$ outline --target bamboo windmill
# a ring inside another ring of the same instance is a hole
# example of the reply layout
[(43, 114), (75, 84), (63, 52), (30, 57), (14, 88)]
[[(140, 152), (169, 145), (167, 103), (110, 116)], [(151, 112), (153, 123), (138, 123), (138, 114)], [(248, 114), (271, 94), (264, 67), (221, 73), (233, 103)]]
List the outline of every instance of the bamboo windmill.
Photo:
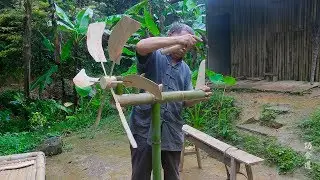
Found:
[[(120, 63), (120, 59), (124, 45), (130, 36), (140, 28), (140, 23), (126, 16), (124, 16), (115, 26), (113, 29), (108, 42), (108, 51), (110, 60), (113, 61), (109, 76), (107, 74), (103, 63), (107, 61), (103, 51), (102, 42), (102, 37), (105, 27), (105, 23), (94, 23), (89, 25), (87, 36), (87, 44), (89, 52), (96, 62), (100, 62), (105, 76), (98, 78), (88, 77), (83, 69), (74, 77), (73, 81), (75, 85), (81, 88), (87, 87), (95, 84), (96, 83), (100, 83), (102, 89), (111, 91), (116, 107), (119, 113), (120, 119), (128, 137), (130, 143), (133, 148), (137, 148), (137, 144), (128, 125), (122, 110), (121, 106), (145, 104), (152, 104), (152, 139), (153, 143), (152, 148), (152, 157), (153, 175), (154, 179), (159, 180), (161, 179), (161, 146), (160, 141), (161, 137), (160, 120), (160, 104), (167, 102), (191, 100), (200, 100), (206, 98), (206, 93), (198, 89), (205, 84), (205, 61), (201, 62), (198, 75), (196, 90), (192, 91), (182, 91), (162, 92), (162, 84), (159, 85), (148, 79), (140, 75), (116, 76), (112, 76), (114, 65)], [(145, 90), (147, 93), (117, 95), (114, 91), (114, 89), (118, 84), (122, 84), (127, 87), (133, 87)], [(171, 47), (166, 49), (163, 53), (169, 53), (177, 47)]]

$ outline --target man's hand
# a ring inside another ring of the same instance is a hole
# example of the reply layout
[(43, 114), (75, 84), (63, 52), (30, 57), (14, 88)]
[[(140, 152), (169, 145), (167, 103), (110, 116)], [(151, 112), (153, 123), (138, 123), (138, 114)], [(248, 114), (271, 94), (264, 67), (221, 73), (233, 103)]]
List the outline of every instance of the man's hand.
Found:
[[(205, 85), (201, 87), (200, 90), (204, 91), (206, 94), (205, 100), (208, 100), (209, 100), (211, 95), (212, 95), (211, 88)], [(202, 99), (200, 100), (193, 100), (185, 101), (185, 107), (190, 107), (194, 105), (203, 101), (205, 101)]]
[(209, 99), (212, 94), (211, 88), (205, 85), (200, 88), (200, 89), (205, 92), (206, 92), (206, 98), (208, 98)]
[(189, 34), (185, 34), (187, 35), (177, 36), (178, 40), (178, 43), (185, 46), (187, 50), (188, 49), (191, 49), (197, 42), (201, 42), (203, 40), (194, 35)]

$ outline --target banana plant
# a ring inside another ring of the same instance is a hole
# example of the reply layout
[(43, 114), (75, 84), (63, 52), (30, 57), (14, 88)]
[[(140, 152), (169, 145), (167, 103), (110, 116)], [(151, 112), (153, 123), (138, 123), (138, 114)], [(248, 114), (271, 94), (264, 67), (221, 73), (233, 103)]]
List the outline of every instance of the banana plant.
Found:
[[(57, 22), (58, 26), (58, 30), (66, 33), (69, 34), (70, 38), (62, 47), (61, 58), (62, 61), (65, 61), (69, 59), (71, 55), (71, 52), (74, 50), (74, 53), (76, 53), (78, 47), (81, 42), (85, 37), (87, 32), (88, 26), (93, 15), (93, 10), (89, 8), (80, 11), (74, 19), (73, 21), (68, 17), (67, 13), (60, 8), (57, 4), (55, 4), (56, 14), (59, 18)], [(72, 50), (72, 47), (76, 49), (74, 49)]]
[[(187, 118), (193, 127), (197, 129), (202, 129), (204, 124), (205, 124), (205, 119), (203, 118), (207, 117), (207, 114), (211, 112), (205, 111), (202, 103), (198, 103), (200, 104), (197, 104), (192, 107), (186, 109), (186, 114)], [(230, 76), (223, 76), (222, 74), (216, 73), (208, 69), (207, 69), (205, 74), (210, 83), (211, 83), (215, 85), (220, 85), (224, 86), (224, 91), (222, 92), (225, 92), (226, 86), (232, 86), (236, 84), (236, 79)], [(196, 80), (198, 75), (198, 71), (193, 71), (192, 76), (192, 83), (194, 87), (196, 84)], [(218, 111), (218, 117), (219, 121), (222, 121), (222, 114), (223, 114), (219, 108)], [(222, 107), (224, 93), (223, 93), (220, 100), (220, 107)], [(218, 124), (223, 124), (219, 122)]]
[[(68, 41), (66, 41), (62, 47), (61, 56), (61, 62), (65, 62), (71, 59), (71, 55), (73, 55), (73, 60), (74, 68), (73, 73), (74, 75), (78, 72), (80, 59), (78, 50), (79, 50), (80, 45), (86, 36), (86, 35), (90, 21), (92, 18), (93, 14), (93, 10), (90, 8), (85, 9), (78, 12), (75, 18), (70, 19), (65, 11), (64, 11), (56, 4), (55, 3), (55, 8), (56, 12), (55, 12), (58, 17), (57, 23), (58, 27), (58, 31), (64, 32), (69, 38)], [(74, 86), (73, 96), (74, 94), (74, 109), (78, 104), (78, 97), (76, 88)]]

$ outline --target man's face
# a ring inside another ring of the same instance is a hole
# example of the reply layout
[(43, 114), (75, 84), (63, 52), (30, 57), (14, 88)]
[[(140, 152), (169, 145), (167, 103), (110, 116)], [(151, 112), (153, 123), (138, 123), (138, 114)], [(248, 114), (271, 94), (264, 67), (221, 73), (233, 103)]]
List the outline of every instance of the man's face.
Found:
[[(175, 60), (179, 61), (182, 60), (182, 59), (189, 50), (190, 49), (184, 48), (182, 49), (180, 49), (172, 53), (171, 52), (171, 57)], [(183, 30), (179, 33), (174, 33), (168, 36), (180, 36), (188, 34), (191, 34), (187, 31)]]

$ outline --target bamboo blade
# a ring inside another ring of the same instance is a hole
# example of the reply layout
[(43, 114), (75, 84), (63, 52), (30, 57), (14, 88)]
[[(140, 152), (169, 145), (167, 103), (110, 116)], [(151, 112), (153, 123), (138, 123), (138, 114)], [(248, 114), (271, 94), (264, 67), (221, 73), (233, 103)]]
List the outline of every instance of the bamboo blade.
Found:
[(144, 90), (149, 92), (153, 94), (157, 99), (162, 99), (161, 91), (161, 87), (157, 84), (150, 80), (144, 77), (137, 75), (128, 75), (123, 78), (123, 82), (126, 87), (134, 87), (140, 89), (144, 89)]
[(201, 87), (205, 85), (205, 60), (201, 61), (198, 72), (198, 75), (195, 89), (197, 90), (201, 88)]
[(79, 87), (82, 88), (90, 86), (94, 84), (94, 83), (99, 81), (99, 78), (94, 78), (90, 77), (86, 74), (85, 69), (81, 69), (81, 70), (73, 79), (74, 84)]
[(91, 55), (96, 62), (105, 62), (107, 61), (105, 56), (104, 53), (102, 45), (102, 38), (104, 31), (105, 27), (105, 23), (103, 22), (99, 22), (101, 23), (93, 23), (89, 25), (87, 33), (87, 46), (89, 54)]
[(154, 95), (149, 93), (130, 94), (116, 95), (117, 99), (121, 105), (122, 106), (134, 105), (145, 104), (152, 104), (158, 102), (158, 103), (171, 102), (177, 101), (196, 100), (203, 100), (207, 99), (207, 96), (205, 92), (201, 90), (197, 90), (193, 91), (178, 91), (166, 92), (162, 92), (162, 99), (158, 100)]
[(125, 130), (128, 138), (132, 147), (135, 148), (137, 148), (137, 144), (129, 127), (124, 114), (122, 110), (121, 106), (117, 99), (117, 97), (113, 89), (112, 88), (110, 89), (113, 97), (114, 98), (116, 107), (119, 113), (120, 119)]
[(127, 16), (123, 16), (119, 22), (115, 25), (110, 35), (108, 42), (108, 51), (110, 60), (118, 64), (119, 66), (120, 62), (120, 59), (122, 52), (124, 46), (127, 41), (131, 35), (135, 32), (140, 29), (141, 25), (139, 22)]

